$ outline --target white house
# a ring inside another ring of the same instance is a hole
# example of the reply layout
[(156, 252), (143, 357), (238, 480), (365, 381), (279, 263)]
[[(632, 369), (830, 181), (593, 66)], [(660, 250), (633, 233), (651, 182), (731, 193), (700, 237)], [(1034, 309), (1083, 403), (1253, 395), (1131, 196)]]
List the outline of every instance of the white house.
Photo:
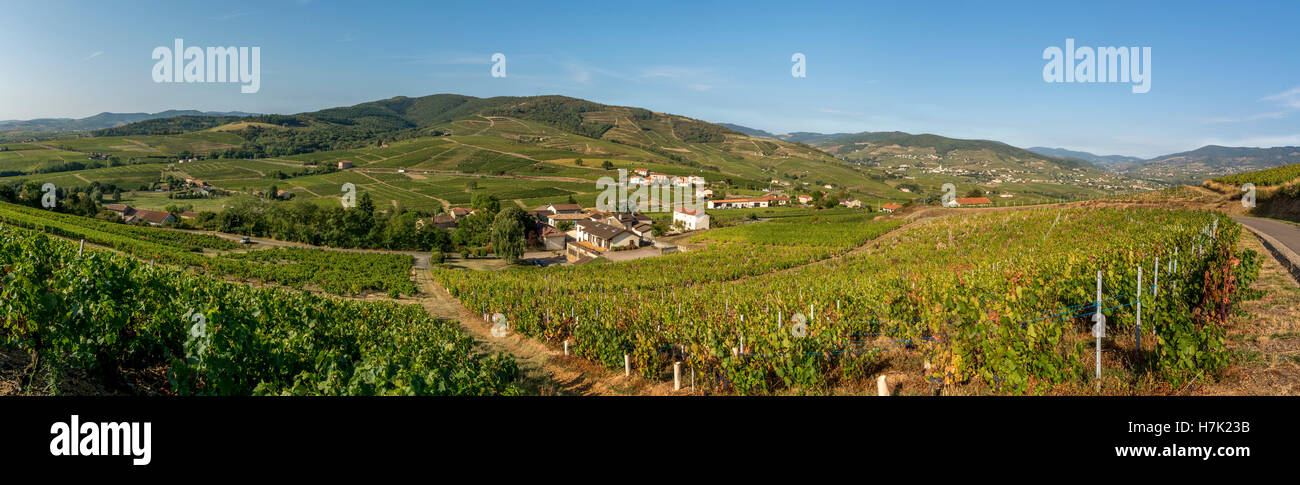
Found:
[(707, 203), (707, 209), (749, 208), (765, 208), (770, 206), (771, 199), (767, 198), (749, 198), (745, 199), (727, 199), (709, 200)]
[(709, 229), (710, 216), (704, 210), (685, 208), (687, 207), (680, 207), (673, 213), (673, 219), (674, 225), (679, 225), (684, 229), (689, 231)]
[(576, 238), (578, 242), (583, 242), (605, 251), (621, 246), (636, 247), (640, 244), (641, 238), (629, 230), (621, 227), (613, 226), (588, 219), (583, 219), (576, 222)]
[(849, 200), (840, 201), (840, 205), (851, 208), (861, 208), (861, 202), (856, 199), (847, 199)]

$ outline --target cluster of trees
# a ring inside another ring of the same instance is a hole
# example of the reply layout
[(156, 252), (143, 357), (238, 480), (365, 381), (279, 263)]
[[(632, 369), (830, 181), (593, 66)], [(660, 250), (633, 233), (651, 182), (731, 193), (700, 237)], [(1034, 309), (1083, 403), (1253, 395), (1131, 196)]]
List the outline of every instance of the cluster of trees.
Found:
[(724, 141), (727, 134), (737, 134), (733, 131), (721, 126), (693, 120), (689, 121), (675, 119), (673, 122), (673, 131), (680, 139), (686, 142), (703, 143), (714, 143)]
[(476, 211), (472, 214), (457, 220), (458, 227), (450, 233), (450, 248), (458, 249), (463, 255), (472, 253), (482, 255), (491, 252), (512, 263), (518, 262), (522, 257), (530, 235), (534, 237), (537, 231), (535, 219), (525, 211), (515, 206), (502, 209), (500, 202), (495, 196), (486, 194), (475, 194), (471, 200), (471, 208)]
[[(62, 188), (56, 187), (54, 193), (56, 206), (51, 209), (57, 212), (77, 215), (87, 217), (92, 217), (98, 214), (101, 208), (99, 202), (104, 195), (106, 186), (94, 181), (90, 186)], [(18, 204), (36, 208), (45, 208), (41, 200), (48, 194), (41, 190), (43, 184), (35, 181), (28, 181), (20, 184), (0, 184), (0, 201)], [(115, 187), (108, 186), (116, 198), (118, 192)]]
[(416, 223), (426, 215), (412, 211), (378, 211), (368, 193), (358, 195), (356, 207), (346, 209), (341, 206), (323, 207), (304, 200), (292, 202), (274, 202), (248, 197), (232, 198), (231, 206), (219, 213), (200, 212), (193, 223), (196, 227), (230, 233), (336, 247), (405, 250), (445, 250), (451, 246), (448, 231), (429, 224)]
[(118, 156), (111, 156), (104, 160), (70, 161), (52, 161), (44, 162), (28, 172), (17, 170), (0, 171), (0, 177), (63, 172), (90, 169), (122, 166), (126, 164)]
[(357, 126), (338, 126), (328, 125), (304, 129), (288, 129), (268, 128), (252, 124), (245, 129), (232, 132), (245, 140), (240, 149), (231, 152), (232, 158), (257, 158), (278, 157), (313, 152), (354, 148), (368, 145), (377, 137), (388, 132)]
[(841, 190), (832, 194), (823, 195), (822, 191), (814, 190), (807, 194), (813, 199), (811, 205), (816, 208), (830, 209), (839, 206), (839, 201), (849, 199), (850, 195), (845, 191)]
[(560, 96), (541, 96), (526, 104), (519, 104), (494, 108), (485, 111), (485, 115), (512, 117), (552, 124), (565, 131), (592, 138), (599, 138), (615, 125), (607, 123), (583, 121), (582, 112), (605, 110), (605, 106), (593, 102)]
[(161, 135), (179, 134), (207, 129), (246, 119), (241, 117), (229, 116), (204, 116), (186, 115), (166, 118), (161, 118), (146, 120), (115, 127), (98, 130), (91, 132), (91, 136)]

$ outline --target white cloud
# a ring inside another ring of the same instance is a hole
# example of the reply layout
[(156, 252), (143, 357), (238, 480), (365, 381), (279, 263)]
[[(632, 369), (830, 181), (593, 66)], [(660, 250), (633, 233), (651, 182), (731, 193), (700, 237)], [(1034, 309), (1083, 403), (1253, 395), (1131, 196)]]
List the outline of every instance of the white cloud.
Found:
[(1261, 100), (1268, 101), (1272, 101), (1277, 102), (1283, 106), (1294, 109), (1300, 109), (1300, 87), (1296, 87), (1286, 91), (1265, 97)]
[(1287, 118), (1294, 111), (1300, 108), (1300, 87), (1296, 87), (1289, 90), (1261, 98), (1260, 101), (1267, 101), (1277, 103), (1284, 110), (1260, 113), (1248, 116), (1240, 117), (1214, 117), (1202, 119), (1202, 123), (1209, 124), (1232, 123), (1237, 123), (1267, 119), (1280, 119)]
[(97, 57), (103, 54), (104, 52), (103, 50), (99, 50), (94, 52), (88, 56), (83, 59), (83, 61), (87, 61)]

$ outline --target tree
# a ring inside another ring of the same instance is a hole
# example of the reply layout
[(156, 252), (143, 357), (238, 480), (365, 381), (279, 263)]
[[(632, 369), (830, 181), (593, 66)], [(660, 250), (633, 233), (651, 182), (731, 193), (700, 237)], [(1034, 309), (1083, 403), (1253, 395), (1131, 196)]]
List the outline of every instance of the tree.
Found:
[(267, 195), (268, 199), (273, 199), (277, 198), (278, 191), (278, 187), (276, 184), (272, 184), (269, 188), (269, 191)]
[(652, 234), (657, 237), (665, 234), (668, 230), (668, 226), (662, 221), (656, 221), (651, 225)]
[(579, 166), (583, 166), (585, 164), (584, 163), (583, 159), (579, 158), (578, 158), (576, 159), (575, 160), (575, 165)]
[(485, 212), (490, 216), (495, 216), (500, 210), (500, 203), (495, 195), (485, 194), (479, 193), (481, 194), (474, 194), (471, 199), (471, 208)]
[(562, 231), (566, 232), (572, 229), (574, 224), (571, 220), (561, 220), (557, 223), (556, 228)]
[(966, 197), (981, 197), (985, 195), (984, 191), (978, 187), (970, 189), (972, 190), (967, 193)]
[(512, 264), (516, 263), (522, 258), (525, 247), (525, 239), (524, 228), (511, 209), (499, 212), (493, 224), (491, 241), (496, 255)]
[(609, 160), (605, 160), (602, 164), (602, 168), (605, 170), (612, 170), (615, 168), (613, 163)]

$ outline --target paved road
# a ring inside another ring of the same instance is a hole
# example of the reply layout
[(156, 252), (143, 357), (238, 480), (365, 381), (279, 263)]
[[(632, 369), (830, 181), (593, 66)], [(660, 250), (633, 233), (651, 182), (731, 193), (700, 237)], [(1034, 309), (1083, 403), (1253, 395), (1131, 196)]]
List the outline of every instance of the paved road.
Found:
[(1264, 233), (1276, 239), (1294, 252), (1300, 255), (1300, 227), (1287, 223), (1274, 220), (1251, 217), (1239, 216), (1233, 216), (1234, 220), (1251, 228)]
[(1274, 220), (1240, 216), (1233, 216), (1233, 219), (1255, 231), (1267, 235), (1287, 248), (1275, 248), (1264, 240), (1265, 245), (1282, 266), (1287, 269), (1296, 280), (1300, 283), (1300, 227), (1287, 223)]

